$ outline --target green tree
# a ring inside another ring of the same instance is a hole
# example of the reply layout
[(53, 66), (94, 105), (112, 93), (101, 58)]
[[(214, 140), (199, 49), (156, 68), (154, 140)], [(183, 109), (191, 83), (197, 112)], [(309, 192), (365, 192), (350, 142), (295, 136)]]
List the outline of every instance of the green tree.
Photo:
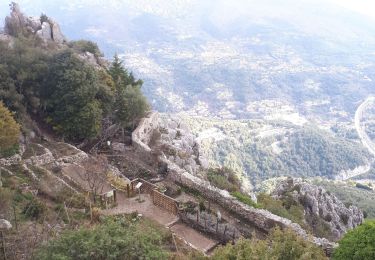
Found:
[(103, 223), (93, 228), (82, 228), (77, 231), (69, 231), (64, 233), (58, 238), (49, 242), (46, 246), (42, 247), (36, 254), (36, 259), (65, 259), (79, 260), (90, 259), (90, 260), (103, 259), (168, 259), (168, 253), (162, 248), (164, 240), (166, 239), (166, 234), (149, 222), (137, 223), (131, 222), (122, 217), (105, 219)]
[(87, 65), (82, 61), (70, 50), (65, 50), (55, 55), (50, 63), (50, 67), (46, 83), (43, 88), (42, 95), (44, 102), (45, 110), (48, 116), (48, 122), (52, 124), (56, 130), (71, 140), (81, 140), (86, 138), (90, 139), (96, 137), (100, 132), (101, 126), (102, 110), (96, 98), (100, 85), (96, 72), (92, 67)]
[(134, 86), (140, 86), (144, 85), (142, 80), (135, 80), (135, 79), (132, 73), (130, 73), (125, 69), (123, 65), (123, 61), (120, 60), (117, 54), (114, 57), (113, 61), (108, 71), (109, 73), (112, 77), (116, 85), (117, 89), (124, 88), (129, 85)]
[(115, 104), (116, 111), (115, 114), (115, 119), (125, 128), (129, 127), (134, 128), (135, 124), (136, 124), (137, 120), (144, 116), (150, 108), (146, 98), (143, 95), (141, 91), (139, 86), (127, 86), (127, 87), (118, 91), (118, 93)]
[(20, 133), (20, 125), (15, 121), (11, 112), (5, 107), (1, 101), (0, 102), (0, 155), (8, 155), (9, 151), (14, 149), (18, 144), (18, 141)]
[(327, 259), (322, 249), (298, 236), (294, 231), (288, 229), (284, 230), (280, 230), (279, 228), (275, 228), (265, 240), (259, 240), (254, 238), (250, 240), (246, 239), (241, 239), (234, 245), (229, 244), (223, 247), (220, 247), (215, 250), (212, 258), (215, 259), (251, 260), (294, 260)]
[(339, 242), (339, 246), (335, 251), (333, 257), (334, 260), (370, 260), (375, 259), (375, 220), (371, 220), (373, 221), (368, 221), (359, 226), (345, 234), (345, 235)]

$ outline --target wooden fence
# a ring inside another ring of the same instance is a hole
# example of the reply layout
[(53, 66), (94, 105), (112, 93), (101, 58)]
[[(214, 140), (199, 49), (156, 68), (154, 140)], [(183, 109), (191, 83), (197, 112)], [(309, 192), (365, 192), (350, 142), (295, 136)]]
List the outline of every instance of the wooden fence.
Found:
[(179, 206), (177, 201), (174, 199), (158, 191), (158, 187), (155, 185), (149, 182), (142, 179), (136, 179), (132, 181), (132, 185), (131, 186), (134, 193), (135, 186), (140, 182), (142, 183), (141, 189), (141, 193), (145, 193), (150, 195), (152, 199), (154, 205), (155, 205), (162, 208), (167, 211), (175, 215), (178, 215), (179, 210)]

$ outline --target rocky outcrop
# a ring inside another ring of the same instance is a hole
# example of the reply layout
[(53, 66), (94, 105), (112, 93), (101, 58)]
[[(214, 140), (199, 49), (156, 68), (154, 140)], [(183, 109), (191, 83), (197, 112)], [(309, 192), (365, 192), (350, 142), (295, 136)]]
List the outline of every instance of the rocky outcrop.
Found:
[(159, 129), (161, 136), (160, 141), (163, 147), (163, 153), (167, 155), (168, 160), (176, 164), (181, 168), (184, 169), (190, 173), (195, 175), (199, 173), (200, 170), (207, 168), (208, 164), (204, 158), (200, 155), (199, 150), (199, 145), (196, 141), (195, 136), (190, 132), (188, 127), (176, 116), (162, 116), (159, 121)]
[(340, 239), (347, 231), (359, 225), (363, 222), (363, 213), (357, 207), (353, 206), (346, 207), (337, 197), (320, 187), (304, 182), (300, 179), (288, 178), (278, 184), (272, 194), (276, 198), (281, 199), (287, 196), (292, 197), (297, 202), (303, 205), (305, 212), (305, 216), (306, 222), (310, 224), (313, 228), (313, 220), (318, 218), (325, 222), (327, 227), (329, 227), (333, 239), (336, 240)]
[(61, 32), (59, 24), (51, 19), (44, 15), (40, 17), (27, 17), (21, 12), (20, 8), (17, 3), (12, 2), (10, 5), (11, 11), (11, 15), (6, 17), (4, 31), (6, 35), (12, 36), (16, 36), (20, 33), (24, 33), (33, 34), (37, 36), (45, 42), (54, 42), (60, 44), (66, 42), (66, 38)]

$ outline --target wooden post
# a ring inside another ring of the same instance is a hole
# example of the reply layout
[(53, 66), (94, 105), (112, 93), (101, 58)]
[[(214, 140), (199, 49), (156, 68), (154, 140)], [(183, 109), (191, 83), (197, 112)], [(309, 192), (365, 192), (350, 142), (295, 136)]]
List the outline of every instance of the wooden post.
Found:
[(227, 225), (225, 225), (224, 233), (223, 234), (225, 239), (225, 235), (227, 230)]
[(218, 233), (218, 229), (219, 219), (217, 217), (216, 229), (216, 233)]
[(210, 214), (211, 210), (211, 203), (212, 202), (208, 201), (208, 211)]
[(205, 222), (205, 232), (207, 229), (207, 218), (206, 217), (204, 218)]
[(127, 196), (129, 199), (130, 195), (130, 186), (131, 185), (127, 184)]
[(199, 224), (199, 209), (197, 212), (197, 221)]
[(113, 198), (115, 204), (117, 201), (117, 191), (115, 188), (113, 191)]

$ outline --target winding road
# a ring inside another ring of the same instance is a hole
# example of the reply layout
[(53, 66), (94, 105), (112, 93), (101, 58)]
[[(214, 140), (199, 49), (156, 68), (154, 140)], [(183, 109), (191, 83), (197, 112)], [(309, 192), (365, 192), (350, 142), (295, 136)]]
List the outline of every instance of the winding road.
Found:
[(374, 142), (370, 139), (365, 130), (365, 128), (363, 124), (361, 124), (362, 118), (363, 120), (364, 113), (368, 107), (369, 108), (371, 105), (375, 105), (375, 98), (374, 96), (370, 96), (360, 105), (356, 111), (355, 116), (355, 126), (360, 139), (362, 143), (369, 151), (369, 152), (375, 156), (375, 146)]

